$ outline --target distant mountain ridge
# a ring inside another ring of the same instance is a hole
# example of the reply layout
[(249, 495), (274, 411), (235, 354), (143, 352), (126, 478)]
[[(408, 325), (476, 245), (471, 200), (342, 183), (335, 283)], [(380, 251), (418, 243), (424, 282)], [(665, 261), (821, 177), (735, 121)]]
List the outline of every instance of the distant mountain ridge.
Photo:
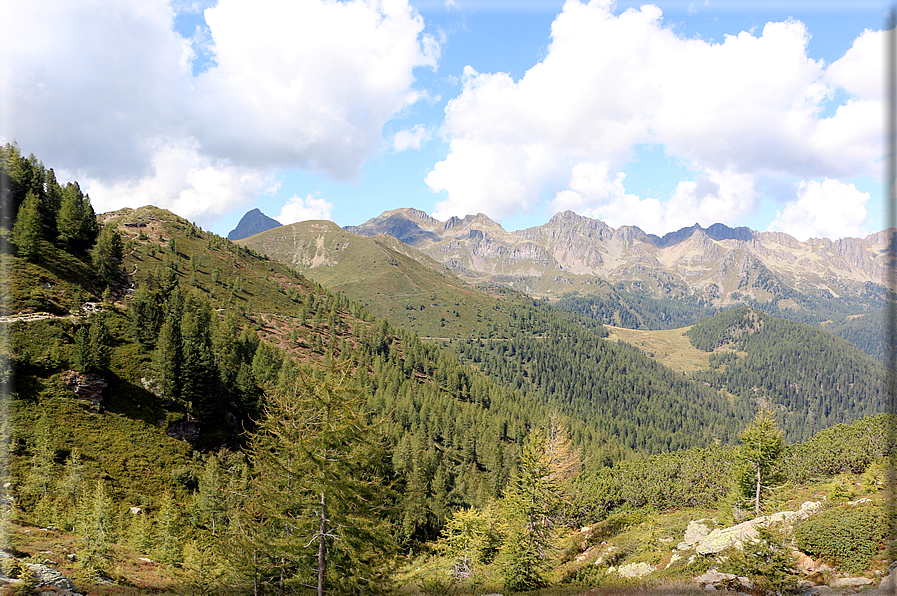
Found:
[(256, 208), (246, 213), (241, 219), (236, 228), (230, 231), (227, 236), (229, 240), (233, 241), (240, 240), (259, 233), (281, 226), (282, 224), (276, 220), (269, 217)]
[(605, 223), (567, 211), (555, 215), (547, 224), (509, 233), (484, 214), (454, 217), (443, 223), (416, 209), (395, 209), (347, 230), (365, 236), (388, 234), (420, 250), (460, 276), (473, 281), (504, 284), (538, 297), (554, 297), (576, 292), (589, 293), (598, 278), (620, 288), (660, 298), (698, 297), (710, 305), (719, 306), (753, 300), (764, 304), (789, 300), (794, 293), (816, 297), (848, 297), (878, 303), (886, 274), (888, 231), (879, 232), (863, 238), (813, 239), (803, 242), (781, 232), (758, 232), (745, 227), (731, 228), (718, 222), (705, 229), (698, 224), (658, 237), (631, 225), (613, 229)]

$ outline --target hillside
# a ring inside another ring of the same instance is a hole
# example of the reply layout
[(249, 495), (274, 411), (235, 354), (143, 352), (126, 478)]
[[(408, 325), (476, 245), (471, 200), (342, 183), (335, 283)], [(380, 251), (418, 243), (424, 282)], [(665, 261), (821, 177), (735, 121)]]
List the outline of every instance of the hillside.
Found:
[[(760, 233), (744, 228), (731, 229), (719, 223), (704, 229), (696, 225), (657, 238), (629, 225), (615, 230), (602, 222), (568, 212), (557, 214), (545, 225), (507, 233), (500, 225), (482, 214), (441, 222), (413, 209), (397, 209), (348, 230), (364, 235), (390, 234), (438, 260), (463, 277), (480, 280), (502, 281), (535, 296), (558, 296), (588, 285), (587, 278), (596, 277), (647, 293), (656, 298), (698, 295), (711, 305), (726, 305), (748, 298), (762, 302), (787, 298), (788, 290), (812, 296), (836, 296), (870, 300), (881, 294), (885, 272), (887, 233), (877, 233), (862, 239), (812, 239), (804, 244), (783, 233)], [(571, 282), (575, 287), (560, 290)]]
[(389, 234), (423, 252), (463, 278), (477, 284), (497, 284), (557, 302), (560, 307), (593, 318), (604, 324), (637, 329), (669, 329), (684, 326), (729, 307), (747, 304), (776, 316), (819, 326), (823, 324), (879, 359), (883, 349), (880, 327), (870, 317), (850, 320), (855, 315), (876, 313), (884, 304), (888, 231), (877, 233), (864, 238), (812, 239), (802, 243), (786, 234), (761, 232), (715, 224), (706, 229), (696, 225), (658, 237), (628, 225), (615, 230), (602, 222), (568, 212), (556, 214), (547, 224), (510, 233), (483, 214), (441, 222), (415, 209), (396, 209), (346, 230), (362, 235)]
[[(336, 592), (355, 593), (363, 581), (374, 591), (390, 591), (402, 580), (411, 592), (441, 589), (418, 571), (448, 566), (457, 579), (478, 584), (472, 570), (483, 563), (487, 581), (510, 592), (555, 582), (589, 587), (608, 579), (573, 563), (598, 554), (587, 541), (612, 538), (620, 544), (618, 562), (659, 562), (654, 539), (618, 537), (633, 525), (651, 533), (681, 507), (712, 509), (723, 523), (739, 514), (746, 448), (733, 446), (761, 401), (729, 386), (737, 377), (695, 381), (658, 363), (631, 346), (607, 341), (599, 324), (521, 297), (490, 299), (497, 318), (473, 329), (470, 339), (428, 343), (283, 265), (158, 208), (125, 209), (97, 217), (77, 185), (54, 186), (52, 171), (6, 147), (0, 170), (12, 183), (16, 219), (0, 226), (7, 248), (1, 263), (9, 275), (1, 330), (0, 375), (6, 394), (0, 437), (7, 450), (0, 469), (2, 519), (5, 557), (0, 577), (19, 582), (0, 589), (27, 592), (61, 568), (84, 592), (135, 594), (145, 589), (237, 594), (304, 590), (322, 576)], [(831, 338), (749, 311), (728, 311), (687, 331), (699, 349), (730, 348), (707, 356), (712, 371), (738, 370), (734, 363), (781, 343), (783, 363), (797, 353), (830, 404), (830, 368), (817, 366), (815, 352), (801, 352), (801, 341), (817, 342), (830, 361), (844, 361), (834, 379), (836, 392), (868, 362)], [(796, 498), (838, 474), (867, 474), (882, 462), (885, 421), (880, 416), (822, 432), (806, 443), (784, 446), (775, 470), (799, 486), (763, 495), (764, 509)], [(560, 559), (553, 559), (561, 529), (587, 523), (605, 530), (570, 540)], [(452, 560), (468, 539), (443, 544), (460, 527), (471, 528), (478, 554)], [(693, 569), (684, 564), (651, 580), (673, 577), (691, 581)], [(883, 569), (877, 550), (860, 569)], [(833, 501), (854, 490), (826, 488)], [(683, 517), (674, 519), (668, 532), (679, 533)], [(869, 395), (849, 394), (859, 408)], [(533, 527), (549, 531), (526, 538)], [(322, 552), (331, 566), (318, 567)], [(699, 567), (721, 562), (702, 558)]]
[(524, 300), (514, 292), (499, 291), (488, 294), (460, 280), (435, 261), (390, 236), (364, 237), (349, 233), (328, 221), (310, 221), (277, 228), (242, 240), (238, 243), (287, 264), (308, 277), (365, 305), (375, 316), (385, 318), (404, 328), (426, 337), (469, 337), (491, 325), (498, 335), (506, 336), (512, 326), (511, 315), (496, 301), (499, 297), (518, 304)]
[(805, 440), (819, 430), (834, 424), (885, 411), (885, 371), (879, 364), (852, 344), (813, 327), (773, 317), (748, 307), (740, 307), (701, 321), (688, 330), (688, 337), (696, 348), (709, 352), (711, 370), (695, 376), (731, 393), (779, 408), (785, 413), (783, 426), (791, 440)]

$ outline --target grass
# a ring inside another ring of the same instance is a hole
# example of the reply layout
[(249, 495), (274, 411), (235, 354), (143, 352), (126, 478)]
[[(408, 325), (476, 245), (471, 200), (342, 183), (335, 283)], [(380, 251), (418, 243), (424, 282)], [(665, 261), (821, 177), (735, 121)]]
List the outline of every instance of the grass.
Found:
[(351, 234), (331, 222), (302, 222), (292, 225), (279, 227), (238, 242), (290, 265), (323, 285), (346, 294), (349, 298), (365, 305), (372, 314), (426, 338), (469, 338), (490, 326), (496, 336), (510, 337), (516, 327), (513, 315), (508, 308), (524, 299), (515, 292), (507, 291), (489, 293), (468, 285), (430, 258), (391, 237), (367, 237)]
[(612, 341), (619, 340), (630, 344), (638, 348), (652, 358), (674, 370), (688, 374), (696, 371), (709, 369), (709, 354), (692, 346), (686, 334), (690, 326), (676, 329), (652, 331), (628, 329), (608, 326), (610, 333), (608, 339)]

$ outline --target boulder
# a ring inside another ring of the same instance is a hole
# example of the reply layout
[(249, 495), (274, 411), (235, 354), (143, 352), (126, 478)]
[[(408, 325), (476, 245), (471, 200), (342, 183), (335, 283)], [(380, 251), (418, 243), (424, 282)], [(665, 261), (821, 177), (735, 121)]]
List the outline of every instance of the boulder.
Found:
[(847, 577), (845, 578), (840, 578), (832, 580), (829, 584), (831, 588), (857, 588), (872, 584), (873, 580), (863, 577)]
[(683, 540), (676, 546), (680, 550), (687, 550), (693, 548), (705, 538), (710, 532), (710, 528), (702, 522), (709, 521), (706, 519), (697, 520), (689, 522), (688, 526), (685, 532)]
[(641, 578), (651, 573), (657, 569), (655, 567), (646, 562), (640, 562), (636, 563), (631, 563), (621, 566), (617, 570), (617, 572), (620, 576), (628, 578)]
[(59, 592), (72, 594), (75, 589), (74, 583), (59, 571), (45, 565), (40, 564), (26, 563), (27, 567), (34, 575), (40, 584), (54, 586)]
[(784, 511), (775, 513), (768, 516), (761, 516), (728, 528), (713, 530), (695, 546), (696, 552), (702, 555), (715, 554), (734, 546), (739, 546), (747, 540), (752, 540), (758, 537), (757, 527), (765, 527), (775, 523), (790, 524), (795, 521), (806, 519), (822, 509), (822, 502), (803, 502), (798, 511)]

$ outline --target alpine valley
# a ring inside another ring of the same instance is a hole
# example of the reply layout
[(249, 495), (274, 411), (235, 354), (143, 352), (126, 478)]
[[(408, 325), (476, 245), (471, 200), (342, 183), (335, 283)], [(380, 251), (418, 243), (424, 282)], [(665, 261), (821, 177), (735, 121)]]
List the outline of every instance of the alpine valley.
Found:
[(0, 590), (5, 594), (465, 594), (609, 594), (627, 587), (657, 594), (738, 591), (763, 595), (892, 586), (886, 541), (885, 460), (890, 451), (881, 318), (891, 257), (887, 232), (860, 239), (807, 241), (721, 225), (687, 228), (661, 238), (564, 212), (538, 227), (511, 233), (481, 214), (442, 223), (419, 211), (401, 208), (349, 229), (321, 220), (281, 226), (258, 211), (246, 219), (240, 234), (265, 230), (233, 242), (151, 205), (97, 215), (76, 183), (61, 185), (40, 161), (7, 144), (0, 155), (3, 212), (16, 215), (0, 222), (3, 261), (1, 381), (3, 385)]

